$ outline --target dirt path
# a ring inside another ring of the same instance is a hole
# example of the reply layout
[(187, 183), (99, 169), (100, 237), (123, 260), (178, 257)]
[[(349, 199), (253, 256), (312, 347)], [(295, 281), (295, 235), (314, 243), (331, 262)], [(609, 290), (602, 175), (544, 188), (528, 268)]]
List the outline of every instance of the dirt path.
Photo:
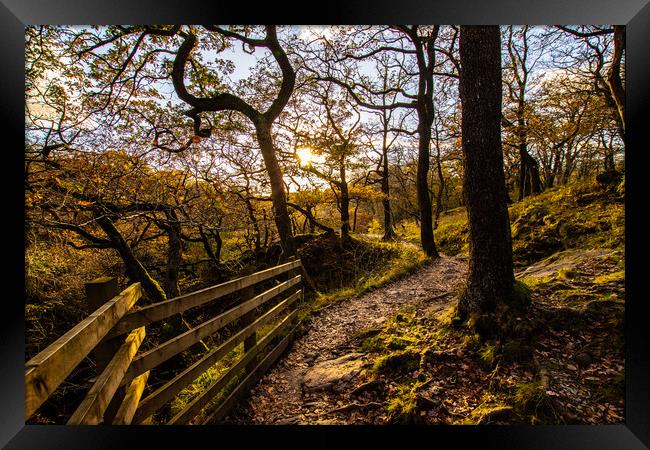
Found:
[[(414, 307), (419, 316), (446, 308), (453, 300), (455, 291), (465, 278), (467, 269), (467, 261), (459, 258), (442, 256), (416, 273), (373, 292), (357, 297), (353, 297), (322, 310), (314, 316), (307, 332), (296, 340), (289, 351), (261, 380), (251, 392), (250, 397), (224, 422), (239, 424), (317, 424), (340, 423), (333, 411), (345, 405), (354, 407), (355, 403), (350, 393), (359, 383), (358, 378), (363, 371), (361, 367), (367, 361), (364, 355), (355, 350), (354, 335), (363, 330), (381, 325), (399, 311), (409, 307)], [(338, 379), (339, 383), (333, 385), (320, 377), (317, 368), (327, 368), (329, 364), (334, 364), (340, 372), (346, 372)], [(374, 414), (366, 410), (363, 414), (355, 415), (352, 423), (374, 423), (381, 408)], [(377, 405), (364, 405), (371, 409)]]

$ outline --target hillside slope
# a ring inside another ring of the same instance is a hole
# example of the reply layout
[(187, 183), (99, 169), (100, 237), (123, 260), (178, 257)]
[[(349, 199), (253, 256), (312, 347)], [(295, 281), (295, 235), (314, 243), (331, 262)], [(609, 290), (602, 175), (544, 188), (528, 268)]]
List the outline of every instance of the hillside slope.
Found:
[[(605, 187), (596, 183), (584, 182), (567, 186), (556, 187), (536, 196), (529, 197), (512, 205), (509, 209), (513, 243), (513, 254), (515, 267), (520, 268), (528, 266), (562, 250), (573, 249), (623, 249), (625, 240), (624, 229), (624, 185)], [(447, 255), (468, 254), (467, 227), (466, 213), (464, 208), (458, 208), (442, 216), (440, 226), (436, 232), (436, 239), (440, 250)]]

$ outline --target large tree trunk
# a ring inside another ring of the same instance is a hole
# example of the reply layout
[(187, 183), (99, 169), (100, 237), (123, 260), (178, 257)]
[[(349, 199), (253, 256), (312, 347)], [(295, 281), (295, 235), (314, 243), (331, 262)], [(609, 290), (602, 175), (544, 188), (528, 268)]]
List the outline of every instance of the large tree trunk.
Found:
[(97, 218), (97, 223), (103, 230), (119, 253), (126, 267), (127, 276), (132, 280), (140, 283), (147, 297), (153, 302), (159, 302), (167, 299), (166, 294), (157, 282), (152, 278), (148, 272), (137, 258), (129, 245), (124, 239), (111, 220), (105, 216)]
[(494, 311), (498, 304), (509, 301), (511, 296), (514, 282), (510, 226), (505, 198), (507, 194), (506, 189), (501, 140), (501, 109), (502, 105), (500, 39), (499, 26), (461, 26), (460, 37), (460, 60), (461, 64), (460, 95), (462, 106), (462, 148), (464, 156), (464, 177), (463, 188), (468, 215), (470, 256), (468, 282), (458, 306), (461, 317)]
[(291, 227), (291, 223), (287, 208), (285, 188), (282, 173), (277, 158), (271, 134), (271, 124), (262, 118), (258, 118), (255, 122), (256, 134), (260, 148), (270, 180), (273, 209), (274, 217), (281, 243), (282, 253), (282, 260), (296, 255), (296, 250)]

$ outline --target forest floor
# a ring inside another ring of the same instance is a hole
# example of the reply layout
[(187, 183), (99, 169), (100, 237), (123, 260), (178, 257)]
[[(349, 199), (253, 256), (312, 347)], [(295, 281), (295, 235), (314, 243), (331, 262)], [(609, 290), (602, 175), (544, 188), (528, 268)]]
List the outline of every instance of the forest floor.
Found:
[(375, 424), (398, 423), (453, 424), (622, 423), (624, 410), (623, 308), (624, 288), (621, 266), (624, 262), (622, 251), (606, 250), (600, 251), (578, 250), (559, 252), (517, 274), (531, 287), (533, 301), (528, 314), (538, 324), (530, 342), (497, 343), (480, 341), (475, 334), (449, 325), (457, 294), (467, 275), (467, 258), (443, 256), (429, 263), (417, 272), (374, 291), (329, 305), (313, 315), (305, 332), (295, 340), (289, 351), (261, 380), (224, 422), (236, 424)]

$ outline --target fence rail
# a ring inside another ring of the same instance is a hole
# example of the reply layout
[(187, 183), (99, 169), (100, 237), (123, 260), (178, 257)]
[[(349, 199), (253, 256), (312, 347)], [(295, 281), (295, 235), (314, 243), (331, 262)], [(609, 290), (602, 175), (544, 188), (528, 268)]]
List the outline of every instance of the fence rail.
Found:
[[(25, 420), (29, 419), (86, 357), (94, 357), (99, 372), (87, 394), (70, 418), (67, 424), (135, 424), (150, 423), (153, 414), (174, 398), (183, 390), (243, 342), (243, 355), (171, 419), (167, 424), (186, 424), (202, 412), (226, 386), (232, 387), (233, 380), (240, 380), (211, 414), (208, 420), (219, 421), (255, 380), (261, 376), (280, 355), (291, 339), (297, 316), (296, 302), (303, 297), (300, 260), (294, 260), (281, 265), (172, 299), (139, 308), (135, 306), (143, 292), (138, 282), (118, 294), (115, 279), (101, 278), (87, 285), (88, 301), (93, 306), (100, 305), (93, 313), (25, 364)], [(239, 294), (239, 301), (233, 306), (198, 325), (146, 351), (139, 351), (145, 338), (147, 326), (188, 310), (221, 299), (232, 294)], [(237, 327), (228, 338), (211, 349), (197, 361), (145, 396), (150, 374), (163, 363), (236, 321)], [(278, 284), (259, 293), (254, 292), (261, 283), (272, 280)], [(284, 297), (267, 309), (270, 301), (284, 293)], [(259, 337), (260, 331), (270, 326), (271, 330)]]

